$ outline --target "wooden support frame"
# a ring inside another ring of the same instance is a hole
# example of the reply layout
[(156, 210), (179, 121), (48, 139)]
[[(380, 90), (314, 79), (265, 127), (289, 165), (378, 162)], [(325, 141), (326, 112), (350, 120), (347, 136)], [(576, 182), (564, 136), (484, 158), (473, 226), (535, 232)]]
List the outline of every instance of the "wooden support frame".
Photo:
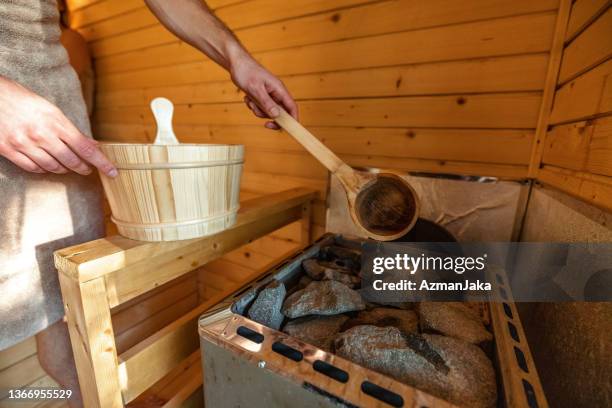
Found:
[[(55, 253), (55, 263), (58, 270), (72, 346), (85, 407), (111, 408), (124, 406), (168, 373), (197, 349), (197, 318), (202, 313), (239, 288), (231, 288), (202, 304), (158, 332), (118, 356), (111, 320), (111, 309), (164, 283), (188, 273), (194, 269), (262, 236), (295, 221), (301, 220), (301, 239), (304, 244), (311, 239), (311, 203), (317, 193), (313, 189), (297, 188), (243, 202), (236, 223), (232, 228), (214, 235), (190, 240), (167, 242), (141, 242), (116, 236), (89, 242), (60, 250)], [(255, 279), (257, 273), (247, 279)]]
[(528, 171), (528, 178), (537, 178), (542, 159), (544, 148), (544, 142), (548, 128), (551, 113), (555, 95), (557, 82), (563, 54), (566, 32), (570, 16), (572, 0), (561, 0), (559, 6), (552, 44), (549, 56), (549, 60), (543, 94), (536, 129), (535, 138), (533, 142), (531, 156)]

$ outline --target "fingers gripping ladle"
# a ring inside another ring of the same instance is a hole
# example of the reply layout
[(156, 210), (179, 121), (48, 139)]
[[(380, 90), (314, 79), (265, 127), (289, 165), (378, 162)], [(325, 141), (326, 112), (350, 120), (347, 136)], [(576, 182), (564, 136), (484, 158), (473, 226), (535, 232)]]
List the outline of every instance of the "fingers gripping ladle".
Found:
[(311, 133), (285, 111), (279, 107), (280, 113), (274, 120), (333, 174), (337, 176), (344, 188), (347, 198), (351, 216), (355, 224), (369, 237), (378, 240), (387, 241), (396, 239), (406, 234), (414, 225), (418, 217), (420, 205), (416, 192), (407, 182), (397, 175), (391, 172), (377, 173), (367, 173), (354, 170), (338, 157)]

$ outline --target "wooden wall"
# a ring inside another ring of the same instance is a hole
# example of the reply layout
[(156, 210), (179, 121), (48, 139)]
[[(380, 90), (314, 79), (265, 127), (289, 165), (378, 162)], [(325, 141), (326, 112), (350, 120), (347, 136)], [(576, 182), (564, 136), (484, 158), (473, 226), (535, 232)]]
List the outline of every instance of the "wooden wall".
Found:
[[(514, 178), (526, 177), (559, 0), (516, 0), (423, 1), (401, 0), (292, 0), (210, 0), (209, 4), (263, 64), (282, 78), (299, 102), (302, 121), (353, 166), (391, 167), (396, 169), (486, 175)], [(175, 101), (177, 135), (184, 142), (245, 143), (247, 151), (243, 191), (249, 196), (301, 185), (317, 187), (322, 193), (314, 208), (318, 231), (323, 230), (326, 171), (286, 134), (265, 130), (243, 105), (241, 96), (222, 69), (162, 28), (141, 0), (73, 0), (69, 2), (70, 25), (86, 37), (93, 55), (97, 74), (97, 93), (94, 124), (95, 135), (102, 140), (129, 141), (151, 141), (155, 132), (148, 106), (150, 99), (161, 94)], [(283, 237), (293, 238), (290, 227)]]
[(541, 168), (536, 177), (543, 182), (605, 209), (612, 210), (612, 13), (610, 0), (577, 0), (572, 7), (565, 35), (561, 62), (555, 89), (554, 103), (548, 121), (549, 127), (545, 137)]

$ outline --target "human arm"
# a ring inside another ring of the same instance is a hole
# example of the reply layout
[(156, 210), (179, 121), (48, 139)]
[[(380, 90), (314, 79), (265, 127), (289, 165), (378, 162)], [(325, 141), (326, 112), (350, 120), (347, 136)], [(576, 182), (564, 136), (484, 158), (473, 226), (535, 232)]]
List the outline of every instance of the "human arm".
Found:
[(47, 100), (8, 78), (0, 76), (0, 154), (24, 170), (36, 173), (50, 173), (64, 174), (71, 170), (82, 175), (91, 173), (90, 163), (102, 172), (112, 177), (117, 176), (117, 171), (112, 164), (99, 149), (96, 142), (82, 134), (63, 113), (60, 109)]
[[(277, 104), (281, 106), (297, 119), (297, 106), (282, 82), (268, 71), (251, 56), (234, 35), (212, 12), (201, 0), (145, 0), (148, 6), (164, 26), (178, 37), (201, 51), (229, 72), (234, 83), (246, 94), (245, 102), (256, 116), (264, 118), (275, 118), (278, 114)], [(272, 122), (267, 122), (266, 127), (278, 129), (277, 125)]]

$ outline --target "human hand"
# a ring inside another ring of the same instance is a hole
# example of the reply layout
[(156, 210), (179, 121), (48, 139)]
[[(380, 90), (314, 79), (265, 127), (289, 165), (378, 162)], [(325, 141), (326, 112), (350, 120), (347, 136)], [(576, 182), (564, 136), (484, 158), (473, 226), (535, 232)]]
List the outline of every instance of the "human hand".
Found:
[[(257, 117), (273, 119), (279, 115), (278, 105), (282, 106), (287, 112), (297, 120), (298, 118), (298, 110), (297, 105), (280, 79), (272, 74), (246, 53), (233, 61), (230, 68), (232, 79), (237, 86), (246, 93), (244, 101)], [(270, 129), (281, 129), (274, 121), (268, 121), (264, 125)]]
[(90, 164), (109, 177), (116, 177), (117, 170), (98, 148), (97, 142), (83, 135), (57, 107), (45, 99), (12, 81), (0, 76), (0, 154), (27, 172), (64, 174), (71, 170), (79, 174), (86, 175), (91, 173)]

